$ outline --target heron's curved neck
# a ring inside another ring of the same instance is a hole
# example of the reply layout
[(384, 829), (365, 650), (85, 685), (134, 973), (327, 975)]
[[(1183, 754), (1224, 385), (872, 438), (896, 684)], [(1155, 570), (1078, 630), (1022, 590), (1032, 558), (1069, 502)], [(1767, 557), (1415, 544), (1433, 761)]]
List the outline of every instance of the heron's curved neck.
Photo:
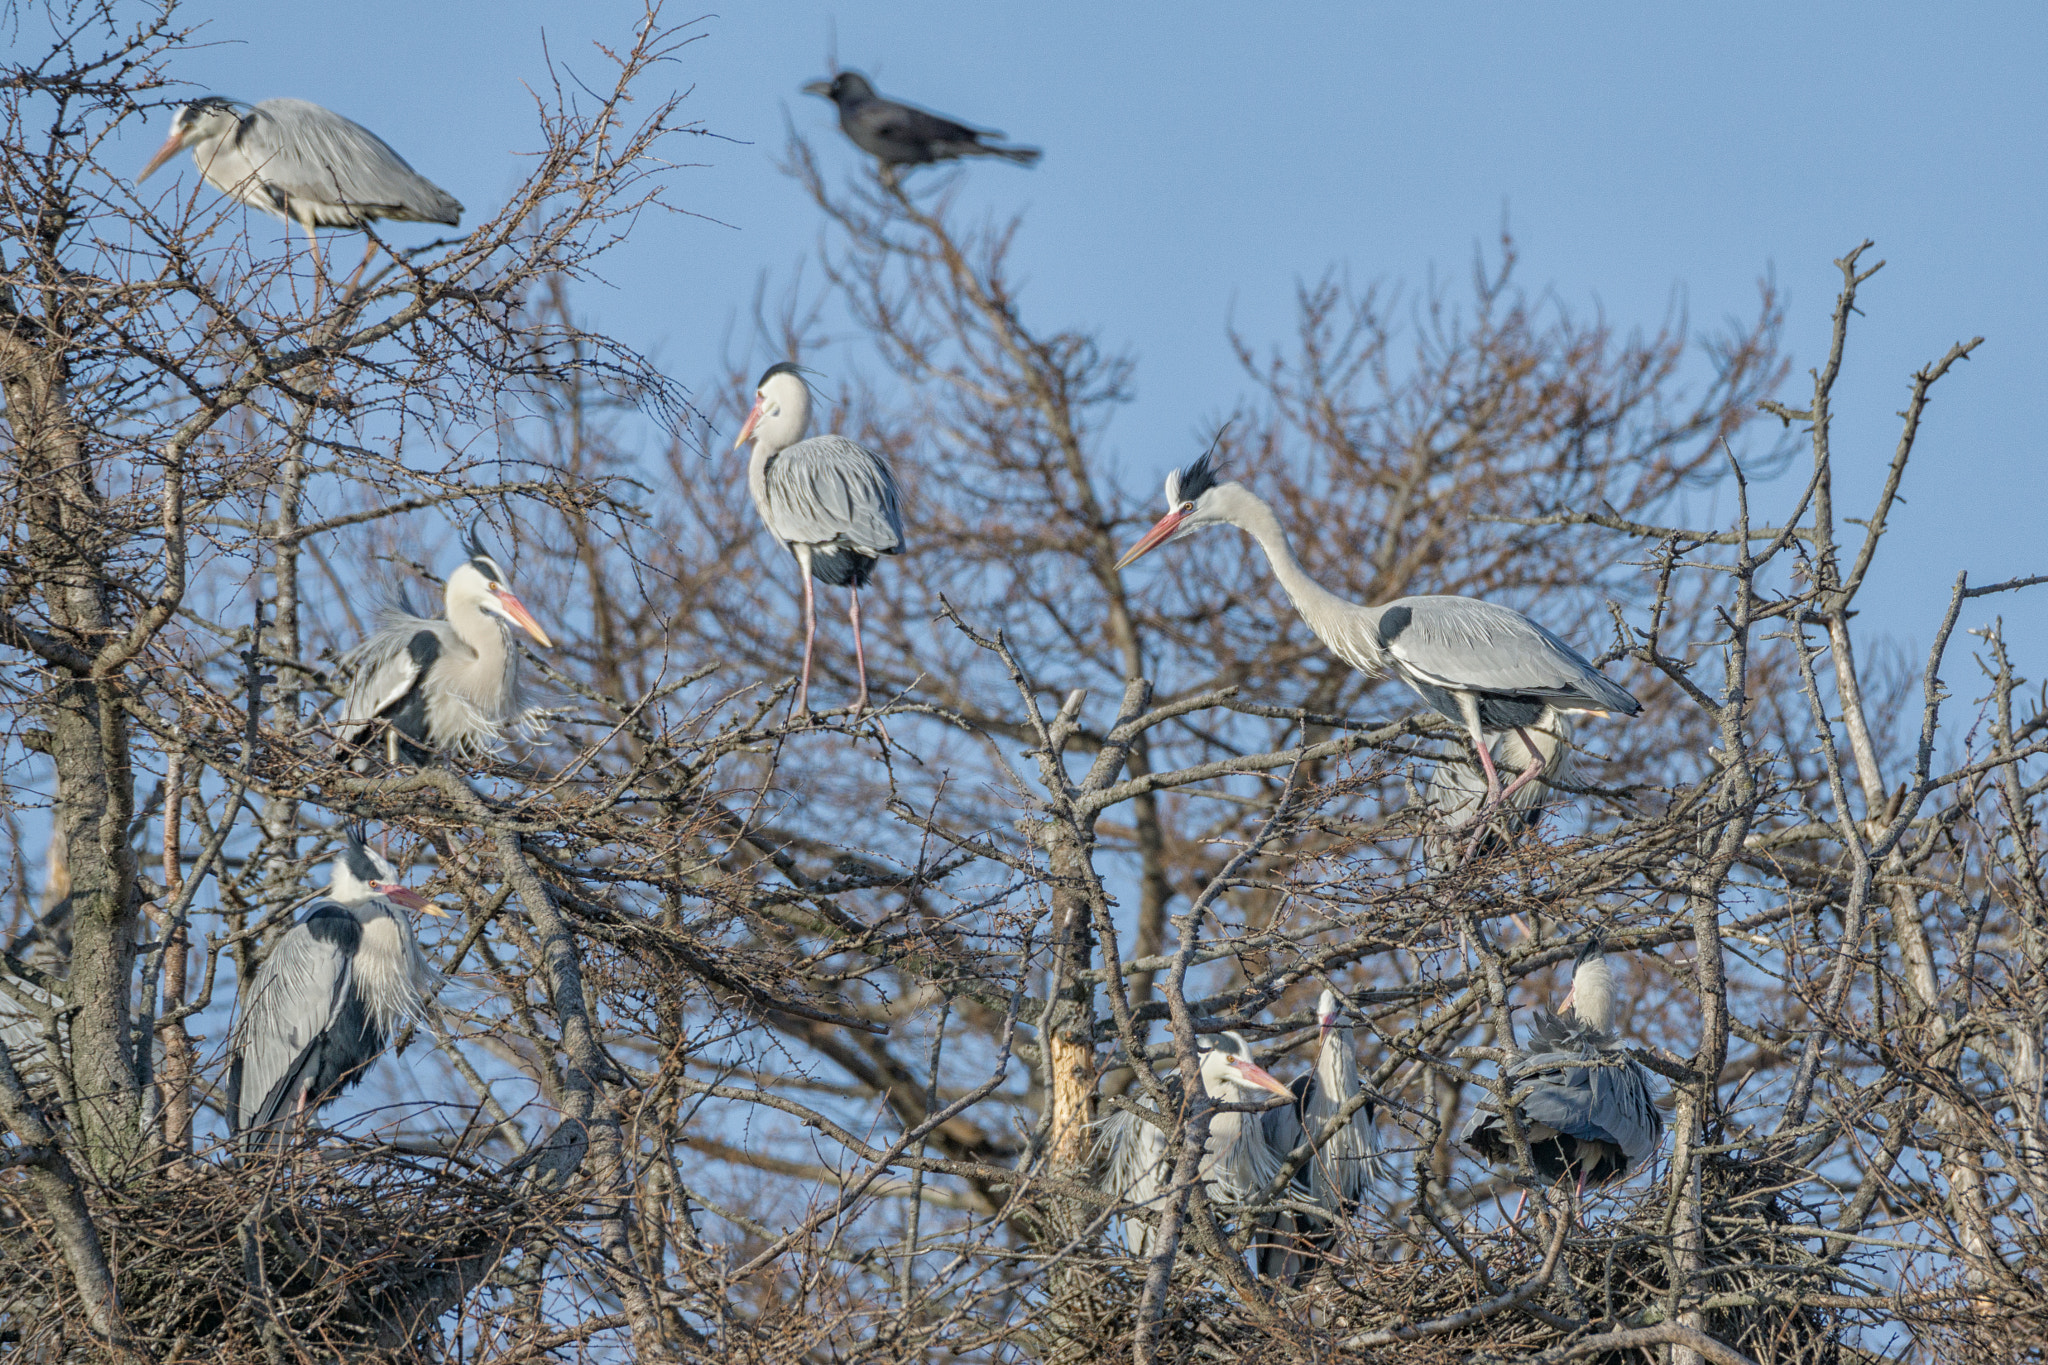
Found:
[(1322, 1043), (1317, 1063), (1318, 1079), (1332, 1099), (1340, 1102), (1359, 1086), (1359, 1080), (1350, 1028), (1335, 1029)]
[(1614, 1021), (1616, 1001), (1616, 988), (1612, 971), (1604, 957), (1595, 957), (1577, 967), (1573, 978), (1572, 1011), (1577, 1020), (1602, 1032), (1610, 1031)]
[(1330, 592), (1310, 578), (1300, 564), (1270, 505), (1240, 485), (1229, 484), (1215, 491), (1221, 496), (1223, 517), (1253, 537), (1262, 548), (1276, 576), (1306, 624), (1332, 650), (1356, 666), (1371, 671), (1379, 671), (1381, 651), (1378, 635), (1379, 610), (1347, 601)]

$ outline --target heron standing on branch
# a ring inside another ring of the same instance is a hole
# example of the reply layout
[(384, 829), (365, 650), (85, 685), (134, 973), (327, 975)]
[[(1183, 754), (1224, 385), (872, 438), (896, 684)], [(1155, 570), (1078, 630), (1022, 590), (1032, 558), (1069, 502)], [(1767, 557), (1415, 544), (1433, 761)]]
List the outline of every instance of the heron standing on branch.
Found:
[(424, 763), (437, 753), (480, 758), (502, 747), (506, 728), (516, 726), (529, 737), (543, 731), (548, 708), (524, 685), (510, 630), (518, 628), (543, 647), (552, 647), (550, 638), (507, 585), (507, 575), (472, 533), (464, 541), (465, 561), (446, 579), (444, 618), (419, 618), (404, 604), (381, 613), (370, 636), (340, 661), (353, 674), (337, 728), (342, 752), (355, 754), (358, 769), (367, 766), (361, 752), (382, 737), (388, 762)]
[(1291, 1193), (1318, 1206), (1323, 1216), (1280, 1211), (1268, 1217), (1258, 1256), (1261, 1276), (1296, 1283), (1334, 1245), (1339, 1225), (1359, 1208), (1381, 1168), (1379, 1147), (1374, 1128), (1375, 1106), (1368, 1100), (1345, 1116), (1348, 1101), (1366, 1092), (1357, 1068), (1351, 1029), (1339, 1026), (1340, 1004), (1335, 991), (1324, 989), (1317, 1003), (1319, 1050), (1315, 1068), (1291, 1083), (1294, 1104), (1270, 1109), (1261, 1116), (1266, 1139), (1279, 1163), (1304, 1142), (1315, 1143), (1331, 1121), (1343, 1117), (1342, 1126), (1318, 1147), (1291, 1183)]
[(1158, 546), (1213, 524), (1235, 525), (1255, 538), (1304, 621), (1332, 652), (1367, 675), (1393, 674), (1436, 711), (1464, 727), (1487, 779), (1485, 814), (1538, 778), (1544, 763), (1534, 760), (1504, 791), (1485, 740), (1486, 731), (1521, 732), (1527, 753), (1541, 754), (1538, 743), (1525, 732), (1567, 712), (1638, 714), (1641, 704), (1552, 632), (1518, 612), (1477, 599), (1451, 596), (1410, 596), (1376, 607), (1359, 606), (1329, 593), (1305, 574), (1268, 503), (1235, 482), (1218, 482), (1212, 449), (1185, 468), (1169, 473), (1164, 484), (1169, 512), (1117, 562), (1121, 570)]
[(836, 104), (842, 131), (858, 146), (875, 156), (892, 175), (897, 167), (932, 163), (968, 156), (997, 156), (1028, 167), (1041, 159), (1039, 148), (989, 145), (980, 139), (1004, 135), (970, 126), (879, 95), (863, 74), (845, 69), (828, 81), (815, 81), (803, 86), (803, 92), (828, 98)]
[(277, 217), (297, 221), (307, 232), (318, 273), (317, 227), (356, 228), (378, 219), (459, 224), (463, 207), (455, 198), (414, 171), (397, 152), (366, 128), (317, 104), (281, 97), (252, 105), (223, 96), (209, 95), (177, 108), (169, 137), (137, 178), (138, 186), (180, 150), (189, 149), (204, 179), (225, 195)]
[[(1509, 1100), (1523, 1129), (1538, 1178), (1549, 1183), (1574, 1178), (1577, 1190), (1619, 1181), (1655, 1155), (1662, 1143), (1663, 1119), (1654, 1102), (1646, 1071), (1626, 1055), (1613, 1029), (1617, 986), (1598, 933), (1589, 938), (1575, 960), (1572, 986), (1560, 1008), (1570, 1012), (1569, 1020), (1542, 1008), (1535, 1016), (1528, 1045), (1505, 1069), (1511, 1085)], [(1460, 1140), (1485, 1161), (1506, 1164), (1517, 1160), (1498, 1103), (1489, 1103), (1476, 1114)]]
[(813, 580), (848, 588), (859, 688), (852, 712), (859, 716), (868, 702), (859, 599), (880, 556), (900, 554), (904, 539), (897, 484), (886, 460), (843, 436), (830, 434), (804, 439), (810, 420), (810, 391), (797, 365), (785, 362), (770, 366), (758, 383), (756, 400), (733, 448), (753, 442), (748, 471), (749, 489), (762, 521), (796, 558), (803, 581), (805, 643), (797, 710), (806, 713), (816, 628)]
[[(1168, 1128), (1125, 1110), (1116, 1110), (1099, 1123), (1099, 1141), (1110, 1192), (1124, 1205), (1156, 1214), (1164, 1213), (1171, 1190), (1173, 1165)], [(1243, 1203), (1257, 1196), (1280, 1173), (1282, 1152), (1274, 1152), (1258, 1114), (1226, 1110), (1213, 1114), (1198, 1173), (1218, 1203)], [(1225, 1032), (1220, 1041), (1201, 1039), (1200, 1077), (1205, 1094), (1224, 1105), (1257, 1102), (1262, 1091), (1292, 1100), (1293, 1092), (1255, 1063), (1242, 1035)], [(1142, 1259), (1152, 1254), (1158, 1232), (1151, 1224), (1136, 1218), (1125, 1219), (1125, 1239), (1131, 1254)]]
[(436, 905), (399, 883), (391, 863), (365, 845), (361, 830), (352, 827), (330, 870), (329, 889), (278, 942), (241, 997), (226, 1092), (231, 1129), (253, 1147), (282, 1143), (289, 1122), (301, 1122), (359, 1082), (404, 1020), (425, 1018), (425, 1000), (441, 981), (420, 950), (411, 923), (399, 907), (445, 915)]

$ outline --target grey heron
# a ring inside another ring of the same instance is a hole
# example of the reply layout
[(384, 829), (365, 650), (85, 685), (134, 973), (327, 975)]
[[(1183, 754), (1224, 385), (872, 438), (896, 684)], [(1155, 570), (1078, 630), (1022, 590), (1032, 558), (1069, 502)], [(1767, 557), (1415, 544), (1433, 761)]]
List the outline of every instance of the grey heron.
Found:
[[(1480, 831), (1475, 845), (1464, 834), (1478, 821), (1486, 793), (1484, 774), (1467, 759), (1447, 757), (1437, 762), (1423, 798), (1424, 805), (1438, 817), (1438, 824), (1424, 836), (1424, 861), (1433, 872), (1447, 872), (1463, 864), (1468, 847), (1482, 856), (1504, 851), (1508, 842), (1535, 825), (1554, 796), (1549, 784), (1572, 776), (1571, 725), (1567, 716), (1558, 713), (1537, 724), (1516, 730), (1486, 733), (1485, 740), (1498, 756), (1500, 766), (1519, 771), (1538, 764), (1538, 780), (1521, 787), (1501, 802), (1502, 828)], [(1538, 749), (1532, 755), (1523, 738), (1533, 739)]]
[(388, 762), (424, 762), (437, 752), (476, 758), (497, 751), (509, 726), (531, 735), (541, 733), (548, 713), (544, 702), (524, 684), (510, 632), (515, 626), (545, 648), (553, 642), (507, 585), (507, 575), (472, 533), (464, 541), (465, 561), (445, 580), (445, 618), (421, 618), (401, 606), (380, 612), (371, 635), (340, 660), (352, 677), (337, 726), (342, 752), (355, 752), (358, 767), (366, 766), (361, 752), (371, 740), (383, 739)]
[(307, 231), (318, 266), (318, 227), (357, 228), (377, 219), (459, 224), (463, 205), (419, 174), (395, 151), (370, 130), (317, 104), (286, 97), (251, 104), (219, 95), (207, 95), (176, 109), (169, 137), (137, 177), (138, 186), (179, 151), (189, 149), (204, 179), (225, 195), (277, 217), (296, 221)]
[(828, 98), (835, 103), (843, 132), (857, 145), (891, 168), (937, 162), (968, 156), (997, 156), (1028, 167), (1041, 158), (1037, 148), (990, 145), (981, 140), (1004, 134), (979, 129), (879, 95), (863, 74), (845, 69), (829, 80), (811, 81), (802, 92)]
[(440, 982), (419, 947), (410, 921), (399, 907), (446, 915), (439, 907), (396, 881), (393, 865), (367, 846), (359, 829), (351, 828), (331, 867), (328, 890), (280, 940), (241, 995), (226, 1091), (231, 1129), (253, 1147), (282, 1142), (286, 1124), (326, 1105), (360, 1080), (402, 1022), (424, 1017), (426, 997)]
[[(1464, 727), (1486, 776), (1486, 813), (1537, 778), (1543, 763), (1533, 761), (1504, 792), (1484, 736), (1487, 731), (1526, 731), (1563, 712), (1638, 714), (1641, 705), (1554, 633), (1515, 610), (1477, 599), (1451, 596), (1412, 596), (1371, 608), (1345, 601), (1316, 584), (1301, 567), (1269, 504), (1236, 482), (1219, 482), (1211, 448), (1187, 467), (1169, 473), (1164, 484), (1169, 511), (1116, 564), (1120, 570), (1158, 546), (1209, 525), (1234, 524), (1255, 538), (1305, 623), (1334, 654), (1369, 676), (1393, 674), (1439, 713)], [(1525, 732), (1524, 747), (1533, 755), (1540, 747)]]
[[(1656, 1154), (1662, 1144), (1663, 1124), (1644, 1068), (1626, 1056), (1614, 1028), (1616, 985), (1600, 934), (1589, 938), (1576, 958), (1572, 985), (1561, 1008), (1571, 1011), (1568, 1019), (1541, 1008), (1533, 1020), (1528, 1044), (1507, 1067), (1511, 1100), (1529, 1145), (1536, 1177), (1547, 1182), (1575, 1178), (1578, 1190), (1621, 1180)], [(1476, 1113), (1460, 1140), (1485, 1161), (1504, 1164), (1516, 1160), (1501, 1112), (1491, 1102)]]
[[(1098, 1124), (1098, 1141), (1110, 1190), (1122, 1204), (1158, 1214), (1166, 1207), (1174, 1164), (1167, 1129), (1126, 1110), (1115, 1110)], [(1213, 1114), (1199, 1170), (1213, 1198), (1224, 1204), (1243, 1203), (1255, 1197), (1279, 1174), (1282, 1153), (1273, 1151), (1258, 1113), (1227, 1111)], [(1291, 1099), (1294, 1092), (1256, 1064), (1242, 1035), (1225, 1032), (1220, 1041), (1203, 1038), (1200, 1075), (1205, 1094), (1226, 1105), (1256, 1102), (1261, 1091)], [(1148, 1257), (1158, 1231), (1143, 1220), (1125, 1219), (1125, 1241), (1134, 1257)]]
[(880, 556), (900, 554), (904, 541), (897, 483), (885, 459), (841, 435), (829, 434), (803, 439), (810, 420), (810, 391), (797, 365), (785, 362), (770, 366), (757, 385), (757, 396), (733, 449), (753, 441), (748, 470), (749, 489), (763, 523), (797, 560), (803, 582), (805, 645), (797, 708), (806, 713), (816, 627), (813, 580), (848, 588), (859, 688), (853, 711), (858, 716), (868, 701), (859, 598)]
[[(1292, 1181), (1293, 1193), (1322, 1209), (1321, 1217), (1282, 1210), (1268, 1216), (1259, 1256), (1261, 1276), (1295, 1282), (1336, 1240), (1336, 1226), (1359, 1207), (1381, 1169), (1379, 1146), (1374, 1128), (1375, 1106), (1368, 1100), (1318, 1149)], [(1268, 1109), (1261, 1117), (1267, 1142), (1280, 1164), (1301, 1143), (1314, 1141), (1332, 1119), (1337, 1119), (1349, 1100), (1366, 1090), (1358, 1072), (1351, 1030), (1339, 1024), (1340, 1002), (1335, 992), (1325, 988), (1317, 1003), (1319, 1047), (1315, 1068), (1294, 1081), (1290, 1088), (1295, 1104)]]

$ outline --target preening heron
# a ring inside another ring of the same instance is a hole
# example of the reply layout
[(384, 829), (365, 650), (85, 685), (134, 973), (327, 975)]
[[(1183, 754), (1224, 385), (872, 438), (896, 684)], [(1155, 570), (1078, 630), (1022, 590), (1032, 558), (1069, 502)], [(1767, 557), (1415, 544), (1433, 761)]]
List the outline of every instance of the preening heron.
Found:
[(330, 870), (329, 889), (280, 940), (241, 995), (226, 1091), (231, 1128), (253, 1147), (283, 1142), (288, 1124), (322, 1108), (358, 1082), (404, 1020), (424, 1018), (426, 997), (440, 982), (419, 947), (404, 907), (439, 915), (447, 913), (396, 881), (393, 866), (365, 844), (360, 830), (351, 828)]
[[(1169, 511), (1116, 564), (1120, 570), (1158, 546), (1211, 524), (1235, 525), (1255, 538), (1304, 621), (1332, 652), (1368, 675), (1393, 674), (1438, 712), (1465, 728), (1486, 777), (1487, 812), (1537, 778), (1543, 764), (1533, 761), (1504, 792), (1484, 737), (1487, 731), (1526, 731), (1563, 712), (1638, 714), (1641, 704), (1552, 632), (1517, 611), (1473, 598), (1415, 595), (1370, 608), (1345, 601), (1314, 583), (1300, 566), (1269, 504), (1235, 482), (1219, 482), (1211, 450), (1186, 467), (1169, 473), (1164, 484)], [(1539, 753), (1539, 743), (1524, 733), (1525, 751)]]
[[(1098, 1124), (1098, 1143), (1110, 1190), (1122, 1204), (1157, 1214), (1166, 1208), (1174, 1163), (1167, 1129), (1125, 1110), (1116, 1110)], [(1242, 1203), (1258, 1195), (1280, 1172), (1282, 1153), (1274, 1152), (1258, 1113), (1227, 1111), (1213, 1114), (1199, 1170), (1212, 1198), (1223, 1204)], [(1254, 1102), (1264, 1092), (1292, 1099), (1294, 1093), (1254, 1062), (1248, 1045), (1239, 1033), (1224, 1033), (1219, 1040), (1203, 1039), (1200, 1075), (1206, 1095), (1227, 1105)], [(1151, 1254), (1158, 1229), (1134, 1217), (1125, 1221), (1125, 1240), (1131, 1253), (1141, 1259)]]
[(803, 581), (805, 644), (797, 708), (806, 713), (816, 628), (813, 578), (827, 585), (848, 587), (859, 687), (853, 713), (864, 711), (868, 698), (859, 599), (880, 556), (900, 554), (904, 539), (897, 484), (886, 460), (845, 437), (831, 434), (803, 439), (810, 420), (810, 391), (797, 366), (786, 362), (769, 367), (757, 384), (757, 396), (733, 449), (753, 441), (748, 470), (749, 488), (762, 521), (796, 558)]
[[(1433, 872), (1447, 872), (1463, 864), (1468, 849), (1482, 857), (1505, 851), (1509, 842), (1537, 824), (1543, 809), (1558, 797), (1548, 784), (1570, 778), (1572, 769), (1571, 724), (1564, 714), (1554, 714), (1543, 722), (1516, 730), (1489, 732), (1484, 738), (1497, 755), (1500, 765), (1516, 771), (1539, 764), (1538, 780), (1519, 787), (1501, 802), (1499, 828), (1481, 831), (1475, 846), (1466, 834), (1479, 818), (1487, 791), (1482, 771), (1466, 759), (1447, 757), (1437, 762), (1422, 801), (1438, 820), (1424, 836), (1424, 862)], [(1532, 754), (1524, 743), (1524, 735), (1536, 742), (1537, 752)]]
[(465, 561), (446, 579), (444, 618), (421, 618), (402, 606), (381, 612), (370, 636), (341, 659), (352, 678), (337, 725), (341, 750), (355, 753), (358, 768), (367, 766), (362, 752), (381, 739), (389, 762), (423, 763), (437, 753), (479, 758), (500, 749), (509, 726), (531, 736), (543, 732), (548, 711), (542, 699), (524, 684), (510, 632), (515, 626), (545, 648), (553, 642), (507, 585), (507, 576), (472, 533), (464, 542)]
[[(1374, 1127), (1375, 1106), (1367, 1099), (1319, 1149), (1294, 1178), (1289, 1193), (1322, 1209), (1322, 1217), (1282, 1210), (1267, 1216), (1257, 1260), (1261, 1276), (1296, 1283), (1335, 1242), (1338, 1224), (1355, 1213), (1381, 1169), (1380, 1150)], [(1317, 1003), (1319, 1050), (1315, 1069), (1296, 1079), (1289, 1088), (1296, 1103), (1267, 1110), (1260, 1118), (1278, 1167), (1297, 1146), (1314, 1141), (1330, 1121), (1339, 1117), (1348, 1101), (1366, 1091), (1357, 1068), (1351, 1029), (1339, 1025), (1340, 1003), (1336, 993), (1325, 988)]]
[[(1568, 1019), (1539, 1008), (1526, 1046), (1507, 1069), (1511, 1100), (1529, 1143), (1536, 1176), (1547, 1183), (1574, 1178), (1578, 1190), (1621, 1180), (1655, 1155), (1662, 1143), (1663, 1119), (1655, 1105), (1646, 1071), (1626, 1056), (1613, 1029), (1616, 986), (1599, 934), (1590, 937), (1576, 958), (1572, 986), (1561, 1008), (1571, 1011)], [(1476, 1114), (1460, 1140), (1485, 1161), (1510, 1164), (1516, 1159), (1497, 1103), (1488, 1103)]]
[(837, 107), (840, 125), (849, 139), (890, 167), (933, 163), (968, 156), (997, 156), (1028, 167), (1040, 159), (1039, 148), (990, 145), (981, 139), (1003, 137), (1001, 133), (982, 130), (879, 95), (863, 74), (845, 69), (829, 80), (814, 81), (804, 86), (802, 92), (829, 98)]
[(318, 227), (354, 228), (378, 219), (459, 224), (463, 206), (448, 193), (418, 174), (398, 153), (370, 130), (324, 107), (299, 99), (279, 98), (252, 104), (211, 94), (177, 108), (169, 137), (136, 179), (138, 186), (180, 150), (189, 149), (204, 179), (225, 195), (282, 219), (296, 220), (307, 232), (318, 265)]

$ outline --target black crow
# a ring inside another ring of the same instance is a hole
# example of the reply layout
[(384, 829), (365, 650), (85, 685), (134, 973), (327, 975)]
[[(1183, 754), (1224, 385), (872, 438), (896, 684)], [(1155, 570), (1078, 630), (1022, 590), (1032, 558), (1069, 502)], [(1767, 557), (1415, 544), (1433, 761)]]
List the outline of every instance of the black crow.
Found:
[(972, 155), (995, 155), (1028, 166), (1042, 156), (1037, 148), (993, 146), (982, 143), (983, 137), (1003, 137), (1001, 133), (979, 130), (912, 106), (879, 96), (864, 75), (847, 69), (828, 81), (815, 81), (803, 87), (803, 92), (827, 97), (836, 104), (842, 129), (854, 143), (890, 167), (925, 164)]

